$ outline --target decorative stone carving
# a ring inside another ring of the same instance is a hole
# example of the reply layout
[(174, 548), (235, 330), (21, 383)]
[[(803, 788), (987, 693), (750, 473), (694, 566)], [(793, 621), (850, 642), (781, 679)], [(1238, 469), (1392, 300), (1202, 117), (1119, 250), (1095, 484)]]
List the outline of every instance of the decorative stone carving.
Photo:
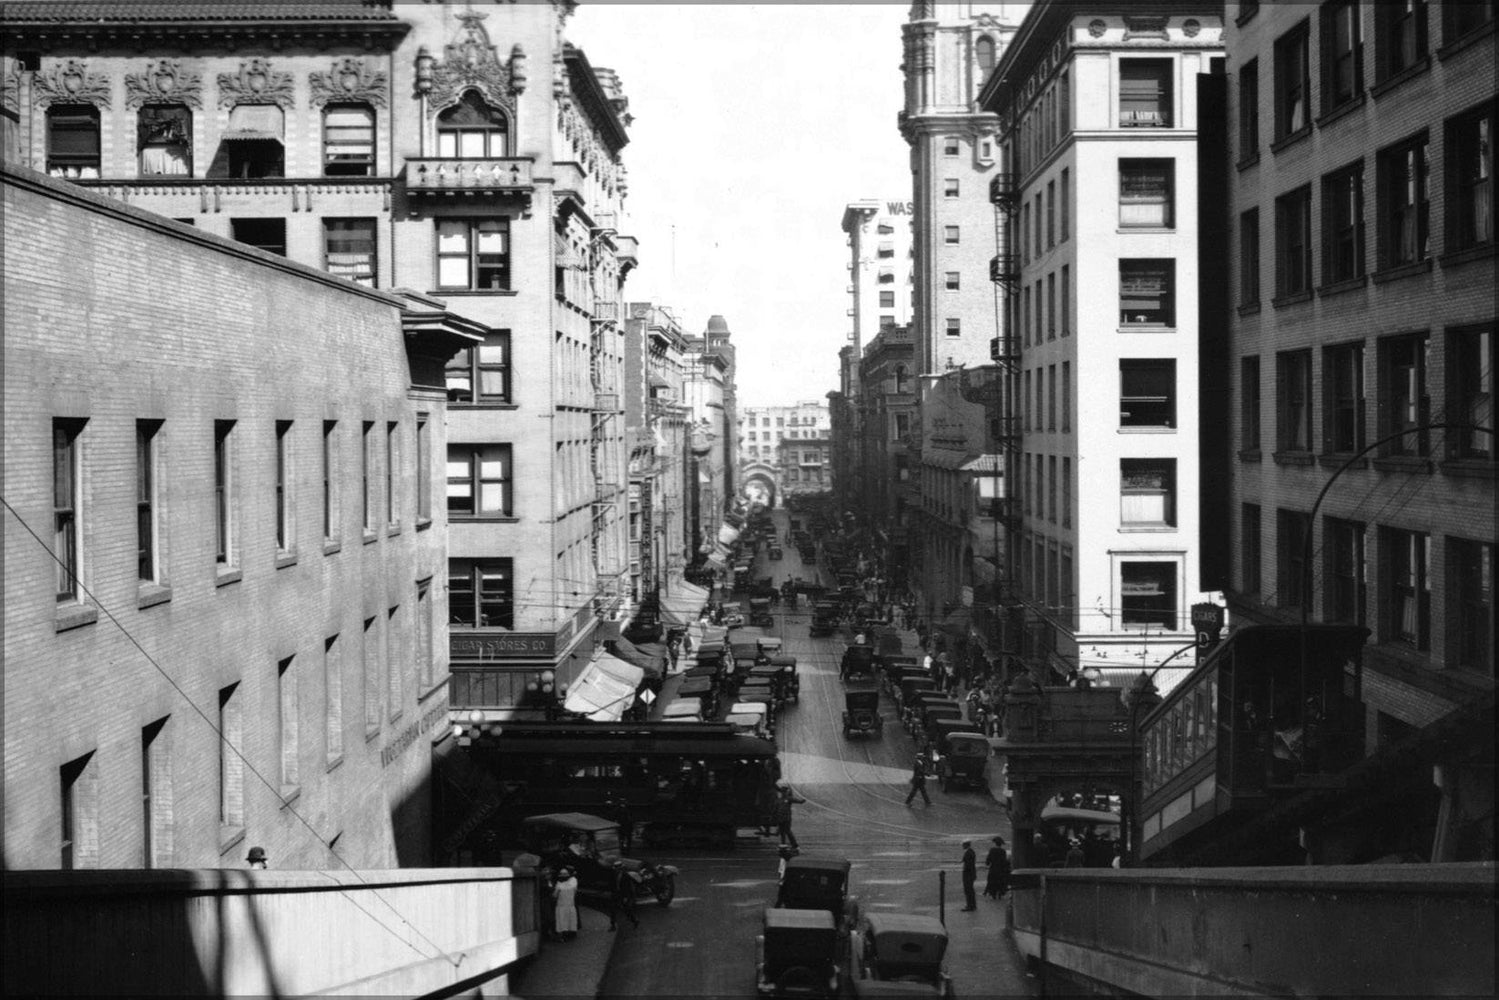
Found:
[(1103, 36), (1107, 29), (1106, 23), (1101, 19), (1093, 19), (1088, 26), (1088, 30), (1090, 35), (1095, 38), (1099, 38)]
[(1164, 40), (1168, 39), (1166, 28), (1168, 19), (1163, 16), (1155, 17), (1131, 16), (1125, 15), (1125, 21), (1126, 29), (1124, 37), (1127, 40), (1138, 38), (1148, 38)]
[(19, 111), (20, 77), (21, 72), (19, 61), (12, 61), (8, 71), (0, 82), (0, 100), (6, 110), (14, 113)]
[[(501, 61), (482, 23), (487, 15), (469, 10), (456, 15), (463, 25), (459, 38), (445, 47), (445, 58), (432, 67), (431, 109), (435, 113), (457, 103), (463, 93), (470, 88), (476, 89), (490, 106), (503, 109), (513, 117), (515, 110), (515, 94), (519, 92), (514, 86), (510, 66)], [(524, 86), (524, 69), (520, 86)]]
[(1189, 38), (1195, 38), (1200, 33), (1201, 27), (1200, 22), (1195, 19), (1189, 18), (1183, 22), (1182, 27), (1183, 33)]
[(384, 108), (387, 103), (387, 74), (383, 71), (370, 69), (360, 58), (347, 57), (333, 61), (329, 72), (313, 72), (308, 75), (311, 107), (321, 107), (329, 103), (343, 102), (362, 103)]
[(59, 62), (53, 62), (45, 69), (36, 74), (33, 93), (34, 103), (39, 107), (47, 107), (53, 104), (90, 104), (100, 108), (109, 108), (111, 104), (111, 91), (109, 78), (103, 73), (88, 72), (85, 61), (74, 59), (67, 59)]
[(146, 104), (159, 103), (182, 104), (196, 110), (201, 109), (201, 96), (202, 82), (201, 75), (182, 70), (180, 61), (172, 59), (162, 59), (147, 66), (143, 72), (125, 75), (127, 109), (134, 110)]
[(293, 106), (295, 89), (292, 75), (288, 72), (279, 72), (272, 69), (269, 60), (258, 58), (251, 58), (242, 63), (237, 74), (222, 73), (218, 75), (219, 108), (228, 108), (240, 104), (274, 104), (284, 110), (288, 110)]

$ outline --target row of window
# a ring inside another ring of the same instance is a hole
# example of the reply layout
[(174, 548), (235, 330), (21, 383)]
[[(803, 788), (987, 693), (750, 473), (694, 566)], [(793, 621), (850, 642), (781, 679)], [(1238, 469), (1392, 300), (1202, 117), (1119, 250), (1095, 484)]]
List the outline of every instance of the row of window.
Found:
[[(1118, 581), (1119, 607), (1101, 611), (1125, 629), (1176, 631), (1183, 625), (1181, 602), (1184, 591), (1181, 578), (1183, 566), (1176, 560), (1120, 560)], [(1072, 546), (1054, 539), (1026, 532), (1021, 537), (1018, 563), (1021, 583), (1033, 601), (1044, 604), (1052, 614), (1075, 630), (1079, 627), (1080, 614), (1077, 605), (1073, 572), (1074, 561)]]
[[(1375, 232), (1378, 268), (1382, 271), (1423, 263), (1432, 257), (1430, 150), (1425, 132), (1380, 150), (1375, 157)], [(1491, 103), (1448, 120), (1445, 127), (1446, 193), (1445, 247), (1448, 253), (1494, 245), (1495, 225), (1493, 188), (1495, 105)], [(1324, 175), (1316, 186), (1320, 191), (1320, 280), (1323, 288), (1364, 279), (1366, 272), (1365, 166), (1361, 159)], [(1312, 293), (1314, 278), (1314, 185), (1308, 184), (1277, 197), (1274, 208), (1274, 285), (1276, 300)], [(1260, 301), (1260, 224), (1258, 207), (1240, 216), (1240, 304), (1250, 308)]]
[[(426, 413), (416, 415), (413, 431), (402, 432), (401, 421), (386, 421), (382, 438), (375, 421), (362, 421), (357, 476), (350, 476), (340, 455), (339, 420), (321, 421), (319, 438), (309, 443), (292, 420), (278, 420), (265, 430), (273, 437), (266, 479), (274, 516), (273, 530), (261, 543), (274, 548), (278, 566), (293, 563), (298, 551), (298, 508), (295, 498), (300, 476), (308, 474), (309, 463), (320, 487), (319, 520), (324, 551), (329, 553), (341, 538), (342, 483), (358, 482), (365, 540), (375, 540), (380, 522), (392, 530), (402, 523), (398, 472), (404, 459), (403, 433), (413, 433), (411, 446), (415, 484), (415, 511), (418, 527), (430, 519), (430, 494), (427, 475), (429, 424)], [(53, 548), (57, 565), (56, 589), (59, 602), (82, 603), (85, 597), (80, 583), (85, 557), (81, 527), (87, 519), (80, 485), (89, 418), (55, 418), (52, 423), (53, 484)], [(169, 582), (161, 556), (167, 521), (160, 481), (171, 457), (165, 449), (164, 420), (135, 421), (135, 479), (138, 576), (141, 582), (166, 587)], [(238, 567), (247, 538), (240, 519), (242, 461), (238, 458), (241, 439), (252, 431), (239, 420), (215, 420), (212, 429), (214, 551), (221, 582)], [(315, 463), (300, 462), (298, 444), (316, 454)]]
[[(421, 695), (436, 685), (430, 579), (416, 583), (413, 624), (406, 623), (407, 612), (400, 604), (364, 620), (359, 633), (327, 636), (320, 651), (320, 677), (309, 676), (308, 656), (299, 653), (275, 662), (275, 715), (268, 720), (269, 738), (277, 763), (256, 770), (279, 778), (275, 792), (288, 801), (300, 794), (310, 748), (318, 741), (305, 739), (303, 724), (309, 701), (315, 697), (312, 685), (320, 682), (322, 713), (320, 764), (329, 771), (343, 761), (348, 673), (357, 656), (363, 699), (363, 729), (367, 738), (379, 732), (385, 719), (397, 720), (410, 697), (409, 682), (414, 674)], [(181, 724), (169, 715), (143, 726), (139, 743), (142, 868), (175, 867), (179, 789), (203, 787), (200, 783), (178, 779), (172, 769), (190, 758), (172, 749)], [(63, 764), (59, 770), (59, 867), (66, 869), (99, 867), (105, 830), (101, 822), (101, 763), (97, 749)], [(214, 758), (221, 845), (233, 842), (246, 825), (246, 738), (241, 681), (219, 689), (217, 700), (217, 754)], [(357, 640), (357, 652), (347, 649)]]
[[(268, 178), (285, 176), (284, 111), (274, 104), (242, 104), (231, 107), (218, 151), (202, 176), (208, 178)], [(137, 114), (138, 169), (140, 176), (194, 177), (193, 151), (194, 113), (184, 104), (147, 104)], [(90, 180), (102, 176), (100, 112), (96, 106), (84, 104), (54, 104), (46, 112), (47, 171), (53, 176)], [(326, 105), (321, 115), (322, 175), (332, 177), (374, 177), (376, 169), (376, 113), (368, 104), (347, 103)], [(497, 158), (510, 156), (510, 130), (505, 114), (487, 105), (475, 91), (467, 91), (457, 105), (438, 114), (436, 154), (442, 158)]]
[[(1443, 343), (1445, 383), (1435, 411), (1432, 404), (1431, 337), (1426, 331), (1377, 338), (1373, 349), (1375, 437), (1369, 439), (1366, 343), (1362, 340), (1276, 353), (1275, 360), (1274, 449), (1279, 455), (1313, 454), (1319, 440), (1321, 453), (1351, 455), (1362, 451), (1374, 440), (1390, 438), (1379, 447), (1379, 456), (1430, 456), (1432, 432), (1423, 428), (1435, 422), (1459, 425), (1438, 432), (1445, 443), (1446, 458), (1494, 460), (1493, 435), (1473, 428), (1493, 426), (1494, 376), (1494, 325), (1448, 329)], [(1262, 444), (1262, 376), (1260, 355), (1240, 358), (1240, 444), (1243, 452), (1259, 452)], [(1320, 439), (1315, 435), (1320, 411)]]
[[(1372, 13), (1375, 38), (1374, 81), (1376, 97), (1382, 89), (1428, 66), (1428, 4), (1423, 0), (1396, 0), (1368, 5), (1351, 0), (1332, 0), (1322, 4), (1316, 18), (1320, 59), (1320, 113), (1324, 119), (1363, 101), (1366, 90), (1364, 58), (1364, 12)], [(1273, 150), (1308, 133), (1314, 122), (1312, 67), (1312, 18), (1305, 19), (1277, 39), (1273, 48)], [(1259, 74), (1258, 59), (1245, 63), (1239, 77), (1239, 153), (1241, 163), (1252, 162), (1258, 154), (1260, 138)], [(1444, 40), (1449, 44), (1494, 22), (1494, 5), (1490, 0), (1442, 4)]]
[[(1019, 309), (1018, 326), (1025, 346), (1040, 345), (1044, 341), (1057, 340), (1059, 328), (1062, 337), (1071, 336), (1071, 296), (1070, 265), (1063, 265), (1059, 270), (1037, 280), (1034, 285), (1023, 288), (1017, 305), (1012, 303), (1012, 309)], [(1121, 311), (1121, 323), (1125, 322)]]
[[(1494, 544), (1445, 536), (1445, 622), (1432, 622), (1434, 540), (1430, 534), (1324, 516), (1321, 545), (1312, 550), (1313, 566), (1306, 565), (1310, 516), (1304, 511), (1276, 509), (1274, 522), (1275, 592), (1266, 599), (1276, 607), (1301, 609), (1310, 582), (1312, 594), (1322, 593), (1322, 620), (1371, 626), (1380, 641), (1407, 646), (1418, 651), (1431, 651), (1434, 629), (1444, 629), (1447, 664), (1492, 675), (1494, 668)], [(1264, 584), (1264, 512), (1258, 504), (1243, 503), (1240, 512), (1240, 585), (1245, 595), (1261, 595)], [(1371, 578), (1375, 583), (1374, 608), (1369, 607)], [(1368, 550), (1371, 539), (1378, 547), (1373, 559)], [(1320, 573), (1320, 581), (1308, 579), (1309, 573)]]
[[(1039, 260), (1044, 253), (1069, 240), (1071, 232), (1070, 191), (1070, 168), (1063, 168), (1057, 179), (1047, 181), (1044, 191), (1038, 190), (1033, 200), (1022, 205), (1020, 215), (1020, 254), (1022, 263)], [(1139, 161), (1121, 160), (1121, 205), (1125, 193), (1124, 172), (1127, 164), (1167, 162), (1171, 163), (1175, 161)], [(1129, 190), (1137, 192), (1130, 197), (1138, 199), (1139, 184), (1131, 184)], [(1121, 208), (1121, 220), (1126, 216)], [(1132, 174), (1139, 172), (1130, 167)], [(1133, 222), (1129, 225), (1145, 225)], [(1058, 228), (1060, 218), (1060, 237)]]

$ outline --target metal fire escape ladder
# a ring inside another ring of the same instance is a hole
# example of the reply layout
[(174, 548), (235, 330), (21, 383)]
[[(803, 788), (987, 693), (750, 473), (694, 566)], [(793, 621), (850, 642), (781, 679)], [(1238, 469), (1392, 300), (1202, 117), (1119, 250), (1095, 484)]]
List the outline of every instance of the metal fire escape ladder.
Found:
[(1018, 598), (1016, 558), (1020, 543), (1021, 511), (1014, 489), (1019, 482), (1021, 449), (1020, 424), (1017, 412), (1020, 383), (1020, 345), (1013, 321), (1012, 298), (1019, 293), (1020, 259), (1015, 251), (1014, 230), (1019, 204), (1018, 175), (1002, 171), (992, 176), (989, 187), (990, 201), (995, 207), (995, 254), (990, 263), (990, 277), (996, 288), (997, 335), (990, 343), (990, 356), (999, 368), (1003, 388), (996, 428), (996, 440), (1003, 464), (1005, 496), (994, 498), (993, 516), (1005, 527), (1006, 543), (1000, 601), (1004, 605), (1014, 605)]
[(590, 469), (594, 485), (590, 547), (598, 586), (596, 601), (600, 611), (620, 594), (621, 554), (610, 530), (618, 521), (617, 507), (621, 488), (621, 477), (611, 440), (618, 417), (620, 399), (612, 348), (618, 329), (620, 306), (616, 289), (608, 286), (601, 265), (608, 250), (604, 242), (615, 234), (611, 218), (594, 226), (590, 231), (589, 268), (591, 312), (590, 325), (590, 382), (592, 393), (590, 444)]

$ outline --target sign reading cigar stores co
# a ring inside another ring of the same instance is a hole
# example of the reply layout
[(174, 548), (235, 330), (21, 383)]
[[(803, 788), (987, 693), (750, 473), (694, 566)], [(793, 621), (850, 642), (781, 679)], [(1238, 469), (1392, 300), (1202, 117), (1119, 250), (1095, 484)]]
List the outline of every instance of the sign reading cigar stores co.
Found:
[(549, 657), (553, 655), (557, 636), (552, 633), (508, 633), (500, 634), (450, 635), (450, 650), (453, 658), (467, 660), (485, 660), (517, 658)]

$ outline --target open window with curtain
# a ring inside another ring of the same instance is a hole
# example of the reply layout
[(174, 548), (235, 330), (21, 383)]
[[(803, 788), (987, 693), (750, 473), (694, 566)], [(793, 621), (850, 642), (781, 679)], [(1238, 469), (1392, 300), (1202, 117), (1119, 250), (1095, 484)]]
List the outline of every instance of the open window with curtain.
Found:
[(223, 134), (218, 152), (209, 170), (209, 177), (250, 179), (284, 177), (284, 113), (278, 106), (267, 104), (241, 104), (231, 108), (227, 128)]
[(142, 176), (192, 176), (192, 120), (190, 110), (184, 105), (146, 105), (139, 110), (137, 120), (137, 140), (139, 159), (139, 171)]

